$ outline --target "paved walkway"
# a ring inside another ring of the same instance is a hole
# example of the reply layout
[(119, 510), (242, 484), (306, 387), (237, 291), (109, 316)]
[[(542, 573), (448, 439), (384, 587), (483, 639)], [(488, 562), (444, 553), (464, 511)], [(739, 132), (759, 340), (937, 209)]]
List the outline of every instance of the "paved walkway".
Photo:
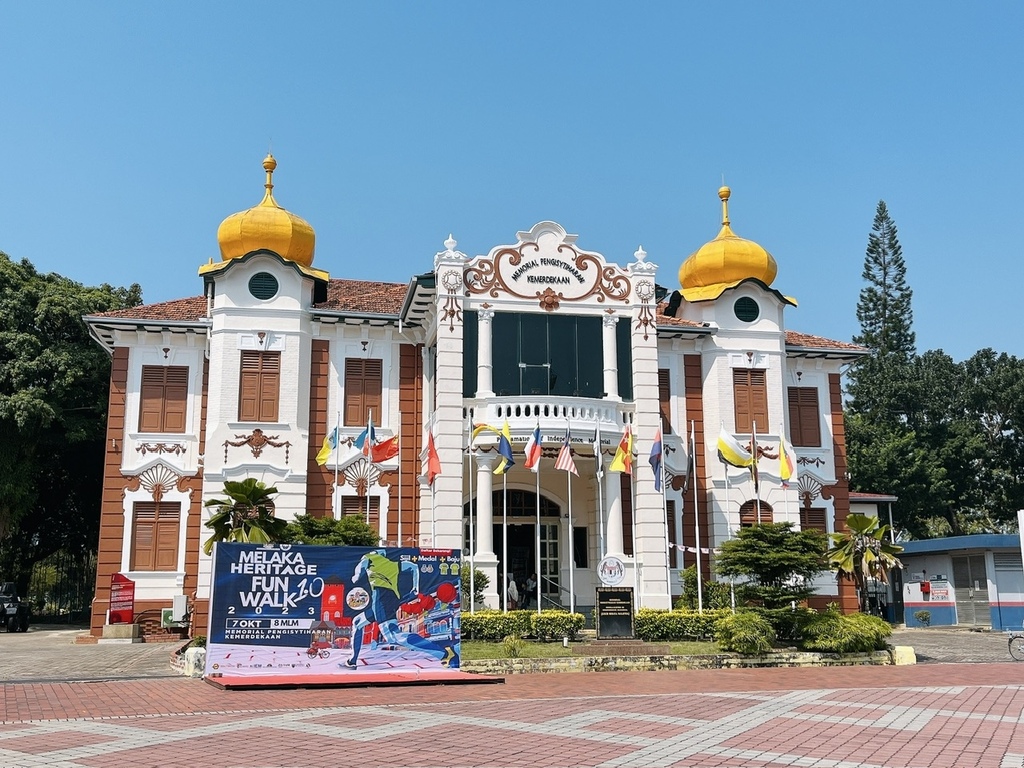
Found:
[[(37, 679), (43, 671), (31, 666), (48, 656), (51, 675), (67, 666), (106, 681), (6, 683), (0, 713), (0, 767), (129, 768), (136, 766), (207, 768), (283, 768), (336, 765), (432, 767), (445, 766), (592, 766), (596, 768), (718, 768), (799, 766), (809, 768), (1024, 768), (1024, 664), (1009, 661), (1004, 636), (926, 629), (933, 652), (978, 656), (1002, 650), (1000, 663), (927, 663), (909, 667), (878, 667), (587, 673), (510, 676), (504, 685), (284, 691), (221, 691), (198, 680), (145, 678), (149, 674), (166, 674), (166, 659), (173, 646), (72, 646), (73, 633), (51, 634), (44, 630), (23, 635), (0, 635), (0, 679), (10, 680), (9, 659), (20, 658), (26, 678)], [(113, 680), (102, 674), (104, 663), (135, 679)]]

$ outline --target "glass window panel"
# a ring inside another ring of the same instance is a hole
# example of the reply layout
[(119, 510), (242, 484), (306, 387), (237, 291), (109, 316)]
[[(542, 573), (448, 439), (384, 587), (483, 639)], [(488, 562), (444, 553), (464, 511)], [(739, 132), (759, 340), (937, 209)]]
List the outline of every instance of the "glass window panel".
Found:
[(569, 316), (553, 316), (548, 319), (548, 328), (550, 348), (552, 351), (550, 363), (550, 383), (549, 390), (552, 395), (577, 396), (577, 357), (576, 318)]
[(620, 318), (616, 326), (616, 344), (619, 396), (625, 401), (633, 401), (633, 394), (631, 335), (631, 324), (629, 318)]
[(464, 315), (464, 339), (463, 343), (464, 361), (463, 388), (463, 396), (467, 398), (474, 398), (478, 387), (478, 316), (476, 311), (467, 311)]
[(578, 317), (577, 321), (576, 348), (577, 383), (576, 387), (579, 397), (599, 398), (603, 396), (603, 364), (602, 321), (600, 317)]
[(519, 338), (518, 315), (498, 312), (492, 320), (492, 374), (494, 391), (500, 395), (516, 395), (520, 394), (519, 383), (518, 350)]

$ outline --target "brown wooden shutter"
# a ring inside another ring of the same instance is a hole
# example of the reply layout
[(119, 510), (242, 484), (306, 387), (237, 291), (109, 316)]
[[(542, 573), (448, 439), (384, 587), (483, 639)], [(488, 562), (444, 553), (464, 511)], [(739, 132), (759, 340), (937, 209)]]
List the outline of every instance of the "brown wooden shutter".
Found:
[(632, 477), (623, 471), (620, 476), (623, 547), (623, 553), (632, 556), (634, 551), (633, 534)]
[[(344, 496), (342, 499), (342, 516), (354, 516), (366, 521), (367, 507), (367, 497), (349, 496)], [(380, 501), (379, 497), (369, 497), (369, 519), (368, 523), (374, 531), (379, 531), (380, 505)]]
[(757, 499), (745, 502), (740, 509), (740, 527), (749, 527), (758, 523), (764, 524), (773, 522), (773, 510), (765, 501), (760, 501), (760, 521), (758, 521)]
[(820, 418), (818, 391), (816, 387), (790, 387), (788, 391), (791, 434), (794, 446), (813, 447), (820, 447), (821, 443)]
[(801, 508), (800, 513), (800, 524), (801, 530), (816, 530), (827, 534), (826, 510), (821, 508)]
[(262, 422), (272, 422), (278, 420), (278, 406), (280, 390), (280, 352), (241, 351), (241, 360), (239, 414), (239, 421)]
[(181, 366), (165, 367), (164, 406), (164, 416), (162, 431), (168, 433), (184, 433), (186, 429), (186, 420), (189, 368)]
[(260, 353), (253, 351), (242, 351), (241, 359), (239, 421), (258, 421), (259, 409)]
[(180, 516), (180, 504), (159, 504), (157, 511), (157, 520), (156, 535), (154, 545), (154, 570), (176, 570), (178, 561), (178, 547)]
[(675, 500), (666, 500), (666, 512), (669, 547), (669, 567), (674, 569), (678, 567), (677, 563), (678, 551), (675, 545), (678, 543), (676, 537), (675, 514)]
[(264, 422), (274, 422), (278, 420), (278, 408), (280, 389), (280, 353), (274, 352), (261, 353), (260, 390), (259, 402), (260, 406), (258, 420)]
[(659, 400), (661, 419), (661, 426), (663, 434), (672, 434), (671, 413), (671, 390), (670, 371), (667, 369), (659, 369), (658, 375)]
[(146, 571), (154, 570), (154, 543), (156, 536), (156, 514), (157, 504), (149, 502), (135, 502), (134, 507), (134, 518), (131, 559), (130, 557), (130, 566), (131, 570)]
[(736, 433), (751, 433), (755, 422), (760, 433), (769, 432), (767, 400), (766, 371), (758, 369), (733, 369), (733, 375)]
[(381, 359), (365, 359), (351, 358), (345, 360), (345, 386), (344, 425), (349, 426), (359, 426), (367, 424), (371, 411), (376, 424), (381, 424), (383, 367)]

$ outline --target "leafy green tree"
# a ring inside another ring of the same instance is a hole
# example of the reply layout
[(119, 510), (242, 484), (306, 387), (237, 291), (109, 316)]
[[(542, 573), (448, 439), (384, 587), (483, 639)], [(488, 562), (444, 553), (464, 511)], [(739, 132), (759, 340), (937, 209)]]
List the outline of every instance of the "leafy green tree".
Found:
[(868, 594), (867, 585), (869, 578), (888, 583), (888, 574), (891, 569), (902, 566), (897, 556), (904, 548), (886, 541), (890, 526), (881, 524), (878, 518), (851, 512), (846, 519), (847, 531), (829, 534), (831, 545), (826, 556), (830, 565), (836, 569), (840, 578), (847, 576), (852, 578), (858, 590), (862, 612), (868, 613)]
[(332, 517), (316, 517), (308, 515), (298, 515), (295, 519), (287, 524), (282, 541), (290, 543), (343, 546), (377, 546), (380, 541), (378, 533), (360, 517), (356, 515), (349, 515), (336, 519)]
[[(478, 569), (474, 569), (472, 583), (473, 588), (472, 605), (477, 609), (484, 609), (484, 595), (486, 588), (489, 584), (489, 576)], [(470, 563), (463, 563), (460, 568), (461, 594), (461, 603), (463, 611), (467, 611), (471, 608), (470, 591)]]
[(82, 316), (126, 308), (141, 303), (141, 287), (85, 286), (56, 274), (40, 274), (28, 260), (16, 262), (0, 251), (0, 428), (5, 436), (0, 449), (0, 573), (25, 595), (33, 564), (62, 549), (76, 554), (95, 551), (97, 545), (110, 366), (110, 356), (91, 338)]
[(792, 601), (803, 601), (815, 592), (809, 580), (826, 569), (824, 557), (827, 541), (823, 534), (814, 530), (794, 531), (790, 522), (761, 524), (739, 529), (736, 537), (723, 543), (715, 561), (715, 568), (718, 574), (730, 578), (742, 577), (747, 579), (747, 583), (737, 586), (738, 597), (748, 602), (771, 608), (788, 606)]
[(242, 481), (225, 481), (223, 491), (227, 498), (207, 500), (204, 506), (218, 509), (204, 525), (214, 531), (204, 544), (204, 552), (210, 555), (216, 542), (265, 543), (284, 543), (288, 522), (275, 518), (275, 505), (272, 497), (277, 493), (277, 489), (253, 478), (247, 478)]

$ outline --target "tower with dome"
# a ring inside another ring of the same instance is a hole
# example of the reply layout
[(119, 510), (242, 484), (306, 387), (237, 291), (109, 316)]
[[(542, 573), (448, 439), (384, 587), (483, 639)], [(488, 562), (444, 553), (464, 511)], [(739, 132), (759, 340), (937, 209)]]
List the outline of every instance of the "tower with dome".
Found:
[[(484, 603), (499, 608), (506, 574), (538, 576), (540, 605), (586, 611), (595, 604), (601, 562), (617, 562), (640, 607), (668, 608), (681, 591), (680, 569), (698, 562), (709, 579), (715, 549), (741, 526), (776, 520), (833, 532), (849, 512), (840, 382), (842, 367), (866, 353), (856, 345), (787, 330), (784, 316), (797, 302), (773, 287), (779, 267), (767, 249), (734, 234), (728, 212), (730, 189), (721, 188), (722, 230), (681, 263), (677, 282), (655, 262), (672, 262), (672, 254), (610, 254), (551, 220), (537, 223), (478, 255), (467, 255), (450, 236), (405, 284), (331, 277), (323, 267), (343, 264), (344, 253), (315, 254), (315, 229), (275, 200), (273, 178), (277, 160), (266, 156), (263, 200), (224, 219), (216, 233), (219, 258), (198, 253), (197, 296), (86, 317), (92, 335), (113, 357), (93, 634), (99, 635), (106, 620), (111, 574), (124, 573), (136, 582), (136, 605), (144, 623), (182, 594), (194, 605), (195, 633), (206, 631), (211, 559), (202, 553), (207, 499), (220, 496), (225, 481), (253, 477), (277, 488), (276, 515), (360, 516), (374, 527), (383, 545), (457, 548), (491, 579)], [(758, 474), (719, 461), (718, 441), (724, 436), (747, 449), (759, 449)], [(856, 603), (826, 576), (813, 603)], [(371, 423), (376, 443), (398, 440), (377, 457), (356, 444)], [(658, 478), (649, 458), (660, 434), (662, 465)], [(535, 467), (526, 468), (526, 442), (540, 446)], [(621, 446), (630, 445), (633, 459), (623, 466)]]

